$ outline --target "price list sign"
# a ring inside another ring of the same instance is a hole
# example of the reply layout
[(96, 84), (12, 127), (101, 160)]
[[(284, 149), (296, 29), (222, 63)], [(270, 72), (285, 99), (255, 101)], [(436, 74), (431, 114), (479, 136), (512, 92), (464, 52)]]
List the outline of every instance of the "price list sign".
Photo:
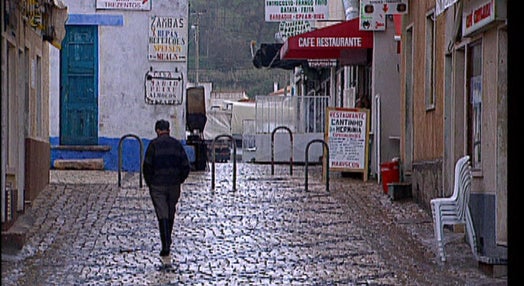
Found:
[(326, 132), (325, 136), (329, 149), (329, 170), (345, 172), (362, 172), (365, 181), (367, 181), (369, 134), (369, 110), (356, 108), (327, 108)]

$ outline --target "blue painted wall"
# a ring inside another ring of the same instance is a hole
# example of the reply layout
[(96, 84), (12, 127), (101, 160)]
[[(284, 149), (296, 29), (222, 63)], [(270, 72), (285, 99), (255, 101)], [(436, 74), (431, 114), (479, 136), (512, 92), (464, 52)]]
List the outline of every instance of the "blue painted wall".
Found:
[[(50, 168), (53, 169), (54, 161), (57, 159), (89, 159), (104, 158), (105, 170), (118, 171), (118, 146), (121, 138), (111, 138), (99, 137), (98, 145), (103, 145), (110, 146), (110, 150), (106, 152), (104, 151), (84, 151), (55, 149), (53, 146), (59, 146), (59, 137), (55, 137), (50, 139), (51, 149), (51, 164)], [(134, 138), (127, 138), (122, 143), (122, 171), (127, 172), (140, 172), (140, 146), (139, 141)], [(193, 146), (187, 145), (185, 140), (181, 140), (181, 141), (185, 148), (191, 164), (195, 162), (196, 155)], [(149, 139), (141, 139), (143, 143), (143, 147), (142, 156), (144, 156), (146, 148), (151, 140)]]

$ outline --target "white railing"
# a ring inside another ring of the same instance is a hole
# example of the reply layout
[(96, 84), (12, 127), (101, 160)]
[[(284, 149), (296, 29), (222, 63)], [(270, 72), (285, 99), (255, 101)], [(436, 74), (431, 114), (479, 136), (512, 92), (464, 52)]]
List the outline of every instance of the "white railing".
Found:
[(323, 133), (325, 128), (325, 113), (329, 103), (329, 96), (257, 96), (255, 109), (256, 115), (256, 134), (271, 134), (276, 127), (283, 126), (288, 127), (294, 134), (315, 133)]

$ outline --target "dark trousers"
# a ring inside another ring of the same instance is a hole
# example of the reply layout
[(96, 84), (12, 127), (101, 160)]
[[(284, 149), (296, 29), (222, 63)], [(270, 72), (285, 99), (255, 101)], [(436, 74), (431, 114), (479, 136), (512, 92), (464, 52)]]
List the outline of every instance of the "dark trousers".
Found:
[(177, 204), (180, 196), (181, 189), (181, 185), (174, 185), (172, 186), (151, 186), (149, 190), (157, 218), (158, 220), (165, 219), (170, 219), (174, 218), (175, 213)]
[(159, 229), (162, 246), (161, 256), (169, 255), (172, 240), (171, 238), (176, 208), (180, 195), (181, 189), (181, 185), (175, 185), (171, 186), (151, 186), (149, 190), (159, 225)]

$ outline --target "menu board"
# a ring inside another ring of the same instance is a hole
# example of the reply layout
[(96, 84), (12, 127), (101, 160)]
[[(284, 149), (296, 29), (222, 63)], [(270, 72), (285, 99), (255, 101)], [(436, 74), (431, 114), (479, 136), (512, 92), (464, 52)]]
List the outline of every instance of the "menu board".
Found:
[(183, 86), (182, 75), (175, 71), (153, 71), (151, 70), (146, 73), (145, 80), (145, 102), (149, 104), (160, 105), (178, 105), (182, 104), (183, 92)]
[(367, 177), (369, 145), (369, 110), (357, 108), (337, 108), (327, 107), (327, 114), (325, 140), (329, 148), (329, 167), (331, 171), (352, 172), (362, 172), (364, 180), (367, 181)]

